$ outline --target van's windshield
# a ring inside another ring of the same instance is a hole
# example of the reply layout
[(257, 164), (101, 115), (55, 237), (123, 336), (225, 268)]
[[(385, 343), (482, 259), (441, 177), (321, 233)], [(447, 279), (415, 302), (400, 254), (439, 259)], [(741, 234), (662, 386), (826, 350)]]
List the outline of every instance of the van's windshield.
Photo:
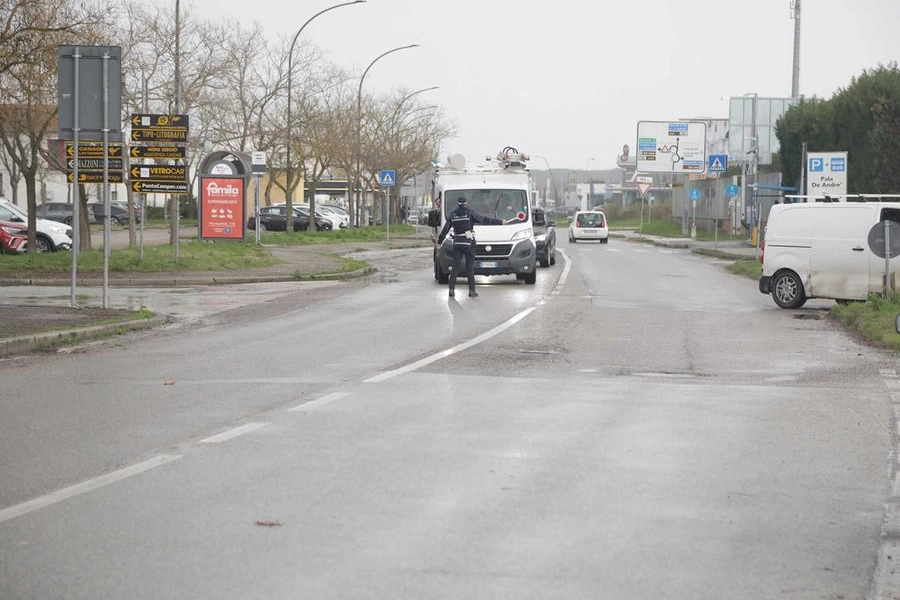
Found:
[(450, 213), (454, 211), (458, 205), (457, 199), (461, 197), (466, 198), (469, 208), (480, 215), (505, 220), (516, 219), (520, 221), (528, 220), (529, 215), (527, 190), (509, 189), (478, 189), (443, 190), (445, 216), (449, 217)]

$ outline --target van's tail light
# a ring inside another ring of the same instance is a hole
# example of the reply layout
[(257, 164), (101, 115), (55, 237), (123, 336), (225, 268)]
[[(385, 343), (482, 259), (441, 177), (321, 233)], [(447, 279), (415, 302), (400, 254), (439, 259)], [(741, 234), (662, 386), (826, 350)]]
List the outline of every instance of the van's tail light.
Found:
[(605, 220), (601, 220), (599, 224), (599, 228), (600, 226), (601, 228), (606, 226)]

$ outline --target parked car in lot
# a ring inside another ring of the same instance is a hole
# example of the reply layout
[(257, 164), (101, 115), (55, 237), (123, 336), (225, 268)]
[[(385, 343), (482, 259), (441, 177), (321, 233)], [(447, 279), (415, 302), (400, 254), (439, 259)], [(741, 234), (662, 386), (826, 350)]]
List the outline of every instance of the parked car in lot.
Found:
[[(127, 202), (113, 201), (110, 204), (110, 212), (111, 224), (127, 225), (129, 212)], [(105, 210), (104, 203), (100, 202), (92, 202), (87, 205), (91, 223), (104, 223)], [(135, 222), (141, 222), (140, 209), (134, 208)]]
[[(46, 252), (71, 249), (72, 243), (72, 228), (54, 221), (36, 218), (36, 247), (38, 252)], [(27, 226), (28, 216), (24, 209), (0, 197), (0, 221), (7, 221)]]
[[(286, 205), (274, 205), (262, 207), (259, 212), (260, 231), (286, 231), (287, 220), (286, 219)], [(309, 211), (299, 206), (293, 206), (293, 231), (306, 231), (309, 227)], [(328, 230), (332, 229), (332, 222), (323, 218), (316, 218), (316, 225), (319, 230)], [(248, 220), (248, 229), (255, 230), (256, 225), (256, 219), (252, 215)]]
[(45, 202), (38, 205), (36, 215), (40, 218), (59, 222), (68, 225), (72, 225), (74, 212), (73, 210), (74, 204), (66, 202)]
[[(332, 223), (332, 228), (347, 228), (349, 225), (349, 213), (332, 205), (322, 204), (316, 204), (316, 211), (317, 217), (329, 219)], [(302, 206), (308, 211), (309, 205), (307, 204)]]
[(580, 240), (598, 240), (602, 243), (608, 243), (608, 236), (609, 234), (607, 221), (605, 215), (602, 211), (592, 210), (588, 211), (579, 211), (575, 213), (571, 221), (569, 232), (569, 241), (574, 243)]
[(16, 254), (25, 252), (27, 247), (27, 239), (25, 227), (17, 223), (6, 221), (0, 221), (0, 254)]
[(537, 254), (537, 260), (541, 267), (548, 267), (556, 263), (555, 253), (556, 251), (556, 233), (555, 222), (547, 219), (546, 213), (540, 208), (534, 208), (532, 214), (532, 223)]

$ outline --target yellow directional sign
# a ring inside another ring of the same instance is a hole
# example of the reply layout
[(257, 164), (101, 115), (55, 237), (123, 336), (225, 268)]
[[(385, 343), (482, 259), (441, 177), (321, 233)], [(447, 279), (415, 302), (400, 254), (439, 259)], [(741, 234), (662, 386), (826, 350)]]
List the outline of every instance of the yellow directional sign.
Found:
[(165, 115), (167, 114), (132, 114), (131, 121), (132, 130), (137, 129), (148, 128), (152, 129), (163, 128), (170, 128), (186, 130), (188, 129), (189, 118), (187, 114)]
[(174, 182), (185, 181), (186, 175), (186, 166), (182, 165), (140, 165), (133, 165), (130, 171), (131, 179), (139, 181)]
[(158, 146), (132, 146), (129, 153), (132, 158), (172, 159), (185, 159), (186, 153), (184, 146), (166, 145)]
[(136, 142), (181, 142), (183, 143), (187, 141), (187, 129), (133, 129), (131, 135), (131, 141)]
[[(79, 159), (86, 158), (103, 157), (104, 153), (104, 148), (102, 144), (89, 144), (79, 143), (77, 149), (78, 149)], [(122, 157), (122, 144), (108, 144), (106, 155), (112, 157)], [(74, 157), (75, 153), (75, 145), (70, 142), (66, 142), (66, 156), (70, 157)]]
[(143, 193), (172, 193), (187, 194), (188, 189), (187, 182), (172, 183), (158, 182), (132, 181), (131, 185), (134, 192)]
[[(88, 172), (79, 172), (77, 182), (83, 184), (104, 183), (103, 172), (90, 171)], [(123, 179), (121, 171), (116, 172), (110, 171), (105, 182), (112, 183), (122, 183)], [(74, 173), (70, 171), (67, 174), (67, 181), (71, 183), (76, 183)]]
[[(82, 158), (80, 154), (77, 162), (79, 171), (102, 171), (104, 167), (104, 159), (94, 157)], [(121, 158), (106, 158), (107, 168), (110, 171), (116, 170), (121, 171), (123, 163)], [(74, 171), (76, 160), (70, 157), (66, 162), (67, 171)]]

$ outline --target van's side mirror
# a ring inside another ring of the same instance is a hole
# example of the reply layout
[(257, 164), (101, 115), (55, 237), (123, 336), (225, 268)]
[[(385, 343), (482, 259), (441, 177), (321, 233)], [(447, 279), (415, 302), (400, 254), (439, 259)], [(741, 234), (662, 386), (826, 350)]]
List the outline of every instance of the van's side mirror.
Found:
[(427, 223), (429, 227), (439, 227), (441, 224), (441, 211), (437, 209), (429, 210), (427, 218)]
[(897, 333), (900, 333), (900, 314), (897, 314), (895, 318), (895, 329)]
[(547, 226), (550, 227), (554, 227), (556, 226), (556, 222), (554, 220), (551, 220), (547, 221)]

